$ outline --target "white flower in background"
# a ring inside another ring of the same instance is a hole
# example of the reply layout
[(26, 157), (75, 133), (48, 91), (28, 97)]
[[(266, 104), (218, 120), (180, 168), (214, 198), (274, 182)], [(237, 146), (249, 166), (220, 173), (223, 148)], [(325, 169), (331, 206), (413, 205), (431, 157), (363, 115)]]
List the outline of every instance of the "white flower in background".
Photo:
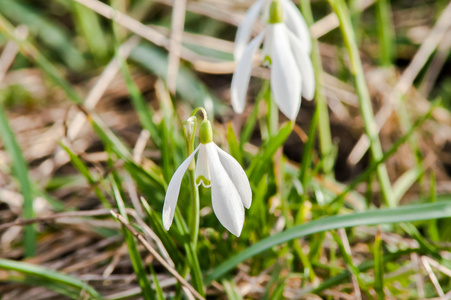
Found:
[(211, 187), (212, 206), (215, 214), (223, 226), (237, 237), (240, 237), (244, 222), (244, 207), (249, 208), (252, 200), (252, 193), (249, 182), (245, 172), (239, 163), (230, 155), (217, 146), (212, 140), (212, 131), (210, 121), (204, 120), (201, 124), (199, 131), (200, 144), (179, 167), (174, 174), (169, 184), (166, 195), (163, 208), (163, 224), (165, 229), (169, 230), (173, 220), (176, 205), (180, 190), (181, 183), (185, 172), (194, 158), (194, 156), (198, 151), (197, 163), (195, 171), (195, 181), (197, 185), (201, 184), (205, 187)]
[[(243, 21), (238, 28), (235, 39), (235, 48), (234, 55), (235, 61), (239, 61), (251, 37), (253, 27), (259, 18), (259, 15), (266, 24), (269, 16), (269, 5), (271, 4), (271, 0), (257, 0), (248, 10)], [(309, 29), (303, 17), (298, 9), (291, 0), (280, 0), (283, 12), (283, 21), (290, 31), (294, 33), (294, 35), (300, 39), (303, 48), (309, 55), (311, 51), (311, 39)]]
[(259, 12), (268, 0), (260, 0), (250, 8), (245, 21), (237, 32), (235, 56), (237, 60), (237, 65), (232, 79), (231, 90), (231, 100), (233, 108), (238, 114), (243, 112), (252, 68), (253, 57), (264, 40), (263, 54), (264, 62), (271, 68), (271, 89), (274, 100), (283, 114), (287, 116), (290, 120), (294, 120), (298, 114), (301, 102), (301, 95), (309, 100), (313, 99), (315, 88), (314, 73), (312, 64), (309, 56), (311, 48), (310, 38), (306, 24), (299, 12), (292, 2), (288, 0), (273, 0), (269, 9), (269, 17), (265, 29), (257, 36), (242, 50), (242, 44), (249, 39), (253, 22), (257, 19)]

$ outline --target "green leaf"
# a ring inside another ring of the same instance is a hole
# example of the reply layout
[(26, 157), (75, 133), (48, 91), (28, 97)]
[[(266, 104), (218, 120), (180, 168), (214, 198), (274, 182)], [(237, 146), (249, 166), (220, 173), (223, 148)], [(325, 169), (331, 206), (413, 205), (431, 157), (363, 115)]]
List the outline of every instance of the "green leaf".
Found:
[[(130, 259), (140, 287), (142, 292), (142, 296), (147, 300), (151, 300), (155, 299), (155, 293), (152, 288), (150, 283), (142, 260), (134, 237), (127, 229), (128, 228), (123, 227), (123, 232), (124, 236), (128, 249)], [(125, 209), (125, 205), (123, 201), (123, 193), (119, 179), (117, 174), (113, 173), (110, 177), (110, 181), (113, 189), (113, 193), (115, 201), (116, 201), (119, 213), (128, 221), (128, 217)]]
[(206, 278), (206, 282), (210, 283), (234, 268), (238, 264), (273, 247), (289, 241), (315, 233), (341, 228), (345, 228), (366, 225), (372, 225), (389, 223), (408, 222), (451, 217), (451, 196), (447, 196), (447, 201), (440, 202), (406, 206), (390, 209), (382, 209), (344, 215), (338, 215), (319, 219), (303, 224), (292, 227), (289, 229), (264, 239), (238, 254), (233, 256), (211, 271)]
[(374, 284), (374, 288), (377, 294), (377, 299), (381, 300), (385, 299), (384, 286), (384, 261), (381, 234), (380, 227), (375, 237), (374, 248), (374, 279), (375, 277)]
[(27, 263), (17, 261), (13, 261), (4, 259), (0, 259), (0, 269), (13, 271), (42, 280), (43, 283), (49, 283), (54, 282), (62, 284), (62, 285), (74, 288), (79, 292), (79, 296), (86, 292), (95, 299), (100, 299), (102, 298), (98, 292), (95, 289), (79, 279), (69, 275), (52, 270), (39, 266)]
[(240, 147), (231, 123), (230, 121), (227, 125), (227, 138), (229, 149), (230, 154), (241, 164), (242, 164), (242, 157)]
[(108, 42), (106, 38), (105, 31), (102, 27), (99, 20), (99, 16), (91, 10), (84, 6), (73, 1), (73, 8), (74, 22), (78, 30), (85, 39), (90, 49), (92, 54), (99, 63), (103, 61), (107, 58), (108, 54)]
[[(33, 195), (32, 191), (33, 189), (28, 172), (28, 167), (21, 150), (16, 140), (15, 135), (10, 126), (5, 112), (3, 108), (1, 98), (0, 100), (0, 136), (9, 155), (11, 157), (12, 165), (15, 175), (19, 181), (23, 198), (23, 209), (22, 214), (24, 219), (29, 219), (35, 216), (33, 205)], [(36, 237), (35, 226), (31, 225), (25, 226), (24, 241), (25, 252), (27, 256), (34, 256), (36, 251)]]
[(85, 165), (83, 161), (62, 142), (60, 142), (60, 145), (70, 157), (71, 162), (74, 166), (85, 178), (88, 181), (89, 185), (93, 187), (94, 191), (99, 199), (106, 208), (111, 208), (110, 204), (100, 189), (97, 184), (97, 181), (91, 174), (88, 167)]
[(249, 181), (252, 183), (257, 184), (265, 173), (268, 168), (272, 165), (272, 158), (276, 151), (284, 144), (286, 140), (289, 136), (292, 130), (293, 126), (293, 122), (287, 122), (279, 131), (275, 136), (269, 138), (267, 142), (260, 148), (263, 149), (256, 156), (252, 161), (248, 171), (249, 177)]

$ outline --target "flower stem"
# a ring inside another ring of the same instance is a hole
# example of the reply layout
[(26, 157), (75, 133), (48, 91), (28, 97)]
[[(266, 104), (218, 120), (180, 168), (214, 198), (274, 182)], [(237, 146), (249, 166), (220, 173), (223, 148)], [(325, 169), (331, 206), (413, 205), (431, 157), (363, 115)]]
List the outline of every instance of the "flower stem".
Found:
[[(194, 158), (188, 168), (188, 172), (190, 181), (191, 200), (190, 210), (191, 212), (189, 216), (189, 227), (190, 235), (192, 243), (194, 250), (196, 249), (198, 237), (199, 227), (199, 214), (200, 206), (199, 193), (198, 188), (195, 182), (195, 161)], [(205, 118), (206, 116), (205, 110), (202, 108), (198, 108), (193, 111), (191, 116), (188, 120), (184, 122), (184, 130), (187, 143), (187, 156), (191, 155), (194, 150), (194, 139), (196, 132), (197, 122), (197, 118), (193, 116), (195, 115), (197, 111), (202, 110)]]
[[(364, 77), (363, 67), (359, 56), (359, 52), (352, 27), (350, 21), (349, 13), (343, 0), (328, 0), (336, 14), (339, 20), (341, 32), (349, 55), (351, 72), (355, 80), (355, 87), (358, 97), (361, 112), (366, 133), (370, 141), (370, 151), (372, 156), (375, 161), (379, 160), (383, 157), (383, 153), (377, 130), (377, 125), (375, 122), (370, 97)], [(393, 207), (396, 206), (393, 196), (392, 189), (385, 164), (380, 164), (377, 169), (378, 177), (384, 200), (389, 207)]]
[(203, 119), (206, 120), (207, 120), (207, 114), (206, 110), (202, 107), (196, 107), (198, 108), (194, 109), (191, 115), (191, 117), (195, 116), (196, 113), (200, 111), (201, 111), (203, 115)]
[(191, 197), (192, 199), (190, 207), (191, 208), (191, 212), (189, 220), (189, 224), (191, 240), (193, 244), (194, 249), (198, 248), (197, 247), (197, 243), (199, 230), (199, 221), (200, 217), (199, 213), (200, 207), (199, 193), (198, 188), (195, 182), (195, 170), (188, 170), (189, 177), (190, 181)]
[[(315, 128), (318, 124), (319, 138), (319, 142), (323, 168), (323, 172), (327, 176), (333, 177), (334, 155), (330, 126), (328, 108), (326, 98), (324, 94), (323, 72), (317, 39), (312, 39), (312, 62), (315, 72), (315, 97), (318, 113), (317, 123), (310, 123)], [(308, 26), (313, 25), (314, 21), (311, 9), (310, 0), (300, 0), (300, 4), (302, 13)]]

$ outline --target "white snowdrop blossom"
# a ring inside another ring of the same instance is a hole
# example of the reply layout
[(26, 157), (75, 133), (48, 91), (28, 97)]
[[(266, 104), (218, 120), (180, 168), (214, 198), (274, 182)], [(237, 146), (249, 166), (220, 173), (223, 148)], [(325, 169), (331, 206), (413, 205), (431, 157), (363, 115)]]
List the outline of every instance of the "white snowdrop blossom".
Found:
[[(234, 55), (235, 61), (239, 61), (242, 56), (251, 37), (254, 24), (258, 21), (259, 16), (266, 24), (269, 16), (269, 8), (272, 0), (257, 0), (248, 10), (243, 21), (238, 28), (235, 39), (235, 46)], [(300, 39), (303, 48), (309, 55), (311, 51), (311, 41), (309, 29), (303, 17), (298, 9), (291, 0), (279, 0), (282, 7), (283, 21), (288, 28), (294, 35)]]
[(273, 0), (269, 9), (269, 17), (264, 30), (251, 41), (247, 46), (243, 46), (249, 40), (253, 23), (257, 20), (259, 12), (267, 5), (268, 0), (258, 0), (249, 10), (243, 23), (237, 31), (235, 57), (237, 64), (232, 80), (231, 89), (231, 100), (234, 110), (238, 113), (243, 113), (246, 96), (251, 74), (253, 58), (264, 40), (263, 53), (263, 63), (268, 65), (271, 70), (271, 89), (274, 100), (283, 114), (291, 120), (295, 119), (299, 111), (301, 103), (301, 95), (310, 100), (314, 98), (315, 84), (313, 67), (309, 56), (311, 49), (310, 35), (306, 24), (298, 10), (290, 0)]
[(212, 131), (210, 121), (204, 120), (201, 124), (199, 131), (200, 144), (179, 167), (174, 174), (168, 186), (163, 208), (163, 226), (168, 231), (172, 223), (182, 180), (185, 173), (195, 156), (198, 151), (197, 162), (195, 172), (195, 181), (198, 186), (202, 183), (203, 187), (211, 187), (212, 206), (214, 212), (221, 224), (235, 236), (239, 237), (243, 228), (245, 212), (244, 207), (249, 208), (252, 200), (252, 193), (249, 182), (245, 172), (239, 163), (230, 155), (215, 144), (212, 139)]

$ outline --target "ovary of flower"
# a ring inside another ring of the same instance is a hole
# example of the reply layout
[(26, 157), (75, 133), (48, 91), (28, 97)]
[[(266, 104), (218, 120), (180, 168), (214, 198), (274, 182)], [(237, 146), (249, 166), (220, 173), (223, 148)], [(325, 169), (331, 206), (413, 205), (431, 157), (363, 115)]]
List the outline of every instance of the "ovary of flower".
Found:
[[(246, 14), (245, 18), (238, 28), (235, 39), (235, 45), (234, 56), (236, 62), (240, 60), (251, 37), (254, 24), (256, 23), (259, 17), (266, 23), (269, 13), (269, 7), (272, 0), (257, 0), (249, 9)], [(291, 0), (279, 0), (283, 10), (284, 23), (288, 28), (301, 42), (302, 47), (306, 53), (310, 54), (311, 50), (311, 39), (308, 27), (303, 17), (297, 8)]]
[(252, 200), (252, 193), (248, 179), (245, 172), (239, 163), (230, 155), (221, 149), (211, 140), (203, 141), (201, 136), (201, 143), (181, 165), (174, 174), (169, 184), (166, 195), (163, 208), (163, 224), (165, 229), (169, 230), (173, 220), (176, 205), (180, 190), (181, 183), (185, 172), (196, 154), (198, 152), (195, 174), (195, 181), (197, 185), (201, 184), (205, 187), (211, 187), (212, 206), (215, 214), (223, 226), (233, 234), (238, 237), (240, 236), (244, 222), (244, 207), (249, 208)]
[(299, 111), (301, 102), (301, 94), (308, 100), (313, 99), (315, 87), (314, 73), (311, 61), (302, 41), (282, 23), (268, 23), (264, 31), (257, 36), (249, 43), (238, 61), (232, 80), (231, 87), (231, 100), (234, 110), (238, 113), (242, 113), (244, 109), (245, 101), (251, 73), (253, 58), (255, 54), (264, 40), (263, 56), (265, 59), (270, 58), (271, 77), (271, 88), (274, 100), (283, 114), (291, 120), (295, 119)]

